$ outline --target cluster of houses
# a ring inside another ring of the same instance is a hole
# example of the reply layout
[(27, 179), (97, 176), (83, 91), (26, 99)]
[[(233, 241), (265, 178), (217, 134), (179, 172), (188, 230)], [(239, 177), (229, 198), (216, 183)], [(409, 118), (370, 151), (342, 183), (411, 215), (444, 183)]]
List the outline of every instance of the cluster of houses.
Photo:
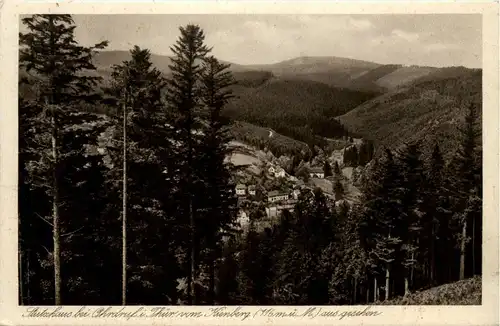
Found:
[(247, 186), (243, 184), (238, 184), (236, 187), (235, 192), (236, 190), (236, 195), (241, 196), (247, 196), (245, 195), (255, 196), (256, 194), (256, 187), (253, 185)]
[[(298, 200), (301, 190), (297, 188), (290, 191), (277, 190), (273, 190), (267, 193), (267, 199), (268, 205), (265, 206), (266, 214), (269, 218), (279, 216), (285, 209), (292, 212)], [(245, 197), (250, 196), (256, 196), (257, 190), (255, 185), (246, 185), (241, 183), (236, 185), (235, 190), (236, 194), (241, 200), (245, 200)], [(277, 178), (286, 178), (286, 173), (283, 168), (271, 166), (267, 170), (269, 174)], [(325, 177), (323, 167), (312, 167), (309, 171), (309, 176), (312, 178), (319, 178), (323, 179)], [(244, 227), (249, 224), (250, 221), (248, 213), (244, 210), (240, 210), (238, 220), (241, 226)]]
[[(280, 215), (284, 209), (294, 212), (293, 211), (300, 195), (300, 189), (295, 189), (291, 191), (282, 191), (276, 190), (270, 191), (267, 195), (267, 200), (269, 204), (265, 207), (266, 214), (269, 218), (276, 217)], [(238, 218), (241, 227), (244, 227), (248, 225), (250, 221), (248, 213), (244, 210), (240, 210)], [(239, 190), (240, 197), (244, 195), (248, 192), (249, 196), (255, 189), (254, 185), (247, 187), (243, 184), (239, 184), (236, 189)]]
[[(311, 167), (309, 171), (309, 176), (312, 178), (321, 178), (321, 179), (325, 178), (325, 176), (324, 171), (322, 167)], [(272, 175), (277, 178), (282, 178), (286, 176), (286, 172), (280, 167), (269, 167), (268, 171), (270, 175)]]
[[(300, 189), (295, 189), (291, 192), (275, 190), (269, 192), (267, 196), (268, 198), (268, 202), (271, 203), (286, 201), (290, 199), (297, 200), (300, 193)], [(256, 188), (253, 184), (247, 187), (245, 184), (238, 184), (235, 189), (237, 195), (241, 197), (247, 196), (256, 196)]]
[(323, 179), (325, 176), (324, 171), (322, 167), (314, 167), (309, 170), (309, 176), (312, 178), (318, 178)]

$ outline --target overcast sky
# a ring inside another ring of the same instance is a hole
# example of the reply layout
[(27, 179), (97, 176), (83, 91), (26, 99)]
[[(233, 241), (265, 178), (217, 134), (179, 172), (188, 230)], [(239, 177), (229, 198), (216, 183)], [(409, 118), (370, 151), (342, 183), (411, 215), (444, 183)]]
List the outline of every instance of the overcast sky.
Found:
[(206, 36), (206, 43), (214, 48), (213, 53), (220, 59), (240, 64), (255, 64), (272, 63), (300, 56), (337, 56), (386, 63), (408, 64), (438, 66), (453, 66), (482, 67), (482, 41), (481, 37), (482, 23), (480, 15), (392, 15), (202, 15), (74, 15), (77, 26), (76, 35), (80, 42), (90, 44), (107, 39), (110, 43), (109, 49), (118, 50), (128, 50), (134, 45), (151, 49), (153, 53), (170, 55), (169, 46), (173, 44), (179, 35), (178, 26), (190, 23), (198, 24), (204, 29)]

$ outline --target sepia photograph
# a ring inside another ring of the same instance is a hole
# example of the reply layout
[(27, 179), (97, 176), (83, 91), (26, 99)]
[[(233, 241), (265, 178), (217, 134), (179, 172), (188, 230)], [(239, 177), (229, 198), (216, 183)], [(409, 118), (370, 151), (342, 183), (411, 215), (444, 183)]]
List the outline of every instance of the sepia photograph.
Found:
[(481, 14), (87, 14), (39, 13), (19, 16), (18, 77), (18, 305), (23, 306), (149, 306), (285, 306), (482, 305), (483, 265), (483, 22)]

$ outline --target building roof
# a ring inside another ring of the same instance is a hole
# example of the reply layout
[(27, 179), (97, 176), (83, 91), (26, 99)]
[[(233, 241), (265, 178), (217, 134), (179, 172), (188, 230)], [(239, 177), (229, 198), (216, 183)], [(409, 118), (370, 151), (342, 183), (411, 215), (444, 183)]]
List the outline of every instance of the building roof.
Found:
[(310, 169), (310, 173), (324, 173), (323, 168), (319, 167), (314, 167)]
[(246, 186), (243, 184), (238, 184), (236, 187), (236, 189), (246, 189)]
[(256, 188), (256, 186), (255, 185), (251, 185), (247, 188), (250, 190), (255, 190)]
[(290, 195), (287, 193), (278, 191), (274, 190), (276, 191), (272, 191), (268, 193), (268, 197), (281, 196), (286, 195)]

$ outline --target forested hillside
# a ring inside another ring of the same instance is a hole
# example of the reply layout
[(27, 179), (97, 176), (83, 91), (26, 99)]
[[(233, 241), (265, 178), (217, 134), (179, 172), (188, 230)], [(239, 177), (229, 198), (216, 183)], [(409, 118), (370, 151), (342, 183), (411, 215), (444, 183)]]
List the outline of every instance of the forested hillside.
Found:
[(481, 70), (453, 69), (441, 70), (440, 75), (427, 76), (408, 86), (384, 94), (361, 105), (337, 119), (349, 130), (360, 134), (373, 140), (379, 144), (394, 147), (400, 146), (405, 142), (423, 140), (428, 149), (434, 140), (439, 139), (440, 145), (447, 158), (457, 146), (457, 129), (466, 112), (465, 107), (467, 103), (473, 103), (477, 111), (476, 122), (481, 124), (482, 92), (482, 74)]
[(271, 128), (285, 135), (311, 144), (316, 136), (335, 138), (347, 136), (347, 130), (333, 118), (351, 110), (368, 99), (372, 98), (377, 94), (350, 90), (334, 88), (318, 82), (294, 80), (289, 80), (278, 78), (274, 78), (266, 81), (263, 85), (238, 91), (237, 98), (229, 102), (223, 113), (236, 120), (240, 120)]
[[(408, 296), (418, 290), (482, 275), (482, 168), (480, 106), (481, 91), (480, 70), (456, 75), (450, 69), (439, 78), (418, 81), (408, 87), (373, 98), (377, 94), (333, 87), (320, 83), (276, 76), (272, 69), (258, 72), (236, 71), (214, 57), (200, 25), (181, 26), (168, 63), (157, 62), (149, 50), (135, 46), (117, 62), (102, 56), (99, 65), (108, 67), (105, 77), (93, 57), (108, 46), (106, 41), (87, 48), (75, 40), (76, 25), (70, 15), (34, 15), (21, 19), (28, 31), (20, 36), (19, 141), (19, 301), (21, 305), (310, 305), (370, 304)], [(361, 78), (361, 72), (380, 67), (374, 63), (322, 58), (287, 62), (299, 71), (321, 72), (324, 66), (342, 67)], [(452, 118), (453, 132), (441, 133), (429, 123), (448, 124)], [(340, 115), (340, 122), (376, 141), (350, 137), (353, 133), (334, 118)], [(231, 159), (236, 151), (254, 162), (235, 164)], [(443, 135), (453, 135), (453, 147), (443, 141)], [(252, 175), (242, 170), (258, 163)]]

